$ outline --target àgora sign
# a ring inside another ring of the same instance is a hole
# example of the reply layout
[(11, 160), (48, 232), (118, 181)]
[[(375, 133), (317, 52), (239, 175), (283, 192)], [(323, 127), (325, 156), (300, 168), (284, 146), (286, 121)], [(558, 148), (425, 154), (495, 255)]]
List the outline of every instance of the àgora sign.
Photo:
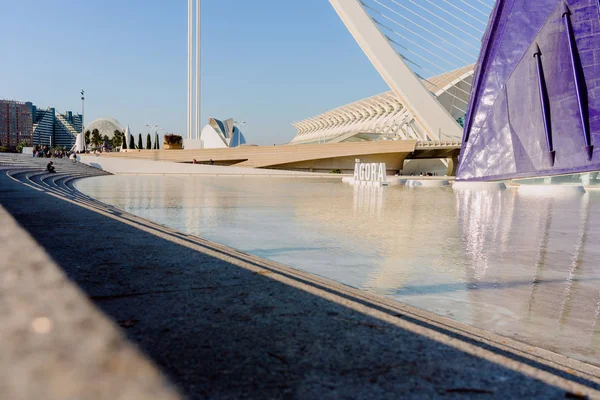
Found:
[(354, 174), (353, 178), (355, 182), (386, 182), (386, 163), (361, 163), (359, 159), (356, 159), (355, 163)]

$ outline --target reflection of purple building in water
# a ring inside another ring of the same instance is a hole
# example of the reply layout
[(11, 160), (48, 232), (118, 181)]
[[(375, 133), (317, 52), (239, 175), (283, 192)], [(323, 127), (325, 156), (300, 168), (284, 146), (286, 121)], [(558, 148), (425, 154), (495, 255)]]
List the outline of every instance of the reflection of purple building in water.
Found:
[(600, 23), (599, 4), (597, 0), (498, 0), (490, 20), (477, 66), (465, 129), (464, 140), (458, 174), (459, 180), (487, 180), (567, 174), (600, 170), (600, 79)]

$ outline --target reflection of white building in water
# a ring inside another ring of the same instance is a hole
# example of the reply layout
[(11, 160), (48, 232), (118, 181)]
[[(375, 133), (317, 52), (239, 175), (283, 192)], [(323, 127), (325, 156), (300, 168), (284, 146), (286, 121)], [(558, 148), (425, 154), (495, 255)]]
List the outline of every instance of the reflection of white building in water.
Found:
[(202, 129), (201, 136), (202, 148), (232, 148), (246, 143), (245, 137), (237, 125), (236, 127), (233, 119), (229, 119), (222, 121), (211, 117), (208, 124)]

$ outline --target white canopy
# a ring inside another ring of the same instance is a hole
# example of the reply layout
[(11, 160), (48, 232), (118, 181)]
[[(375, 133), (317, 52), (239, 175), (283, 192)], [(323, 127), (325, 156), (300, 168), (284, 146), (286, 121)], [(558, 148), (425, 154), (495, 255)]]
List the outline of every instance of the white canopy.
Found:
[(85, 150), (85, 140), (84, 135), (83, 133), (79, 133), (76, 137), (76, 141), (75, 144), (71, 150), (77, 152), (84, 152)]

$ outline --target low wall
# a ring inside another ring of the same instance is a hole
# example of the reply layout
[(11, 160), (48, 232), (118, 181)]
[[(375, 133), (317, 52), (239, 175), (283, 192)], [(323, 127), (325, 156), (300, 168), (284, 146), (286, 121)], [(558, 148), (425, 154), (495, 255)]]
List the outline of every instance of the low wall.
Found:
[(419, 175), (419, 173), (437, 173), (438, 176), (445, 176), (448, 171), (448, 164), (446, 160), (438, 159), (411, 159), (405, 161), (402, 172), (403, 175)]
[(306, 172), (260, 169), (244, 167), (236, 167), (196, 164), (179, 163), (164, 161), (156, 161), (133, 159), (110, 157), (104, 157), (100, 155), (81, 155), (77, 157), (80, 162), (113, 174), (156, 175), (214, 175), (249, 176), (275, 176), (290, 177), (323, 178), (331, 178), (340, 179), (340, 175), (330, 174), (317, 174)]

